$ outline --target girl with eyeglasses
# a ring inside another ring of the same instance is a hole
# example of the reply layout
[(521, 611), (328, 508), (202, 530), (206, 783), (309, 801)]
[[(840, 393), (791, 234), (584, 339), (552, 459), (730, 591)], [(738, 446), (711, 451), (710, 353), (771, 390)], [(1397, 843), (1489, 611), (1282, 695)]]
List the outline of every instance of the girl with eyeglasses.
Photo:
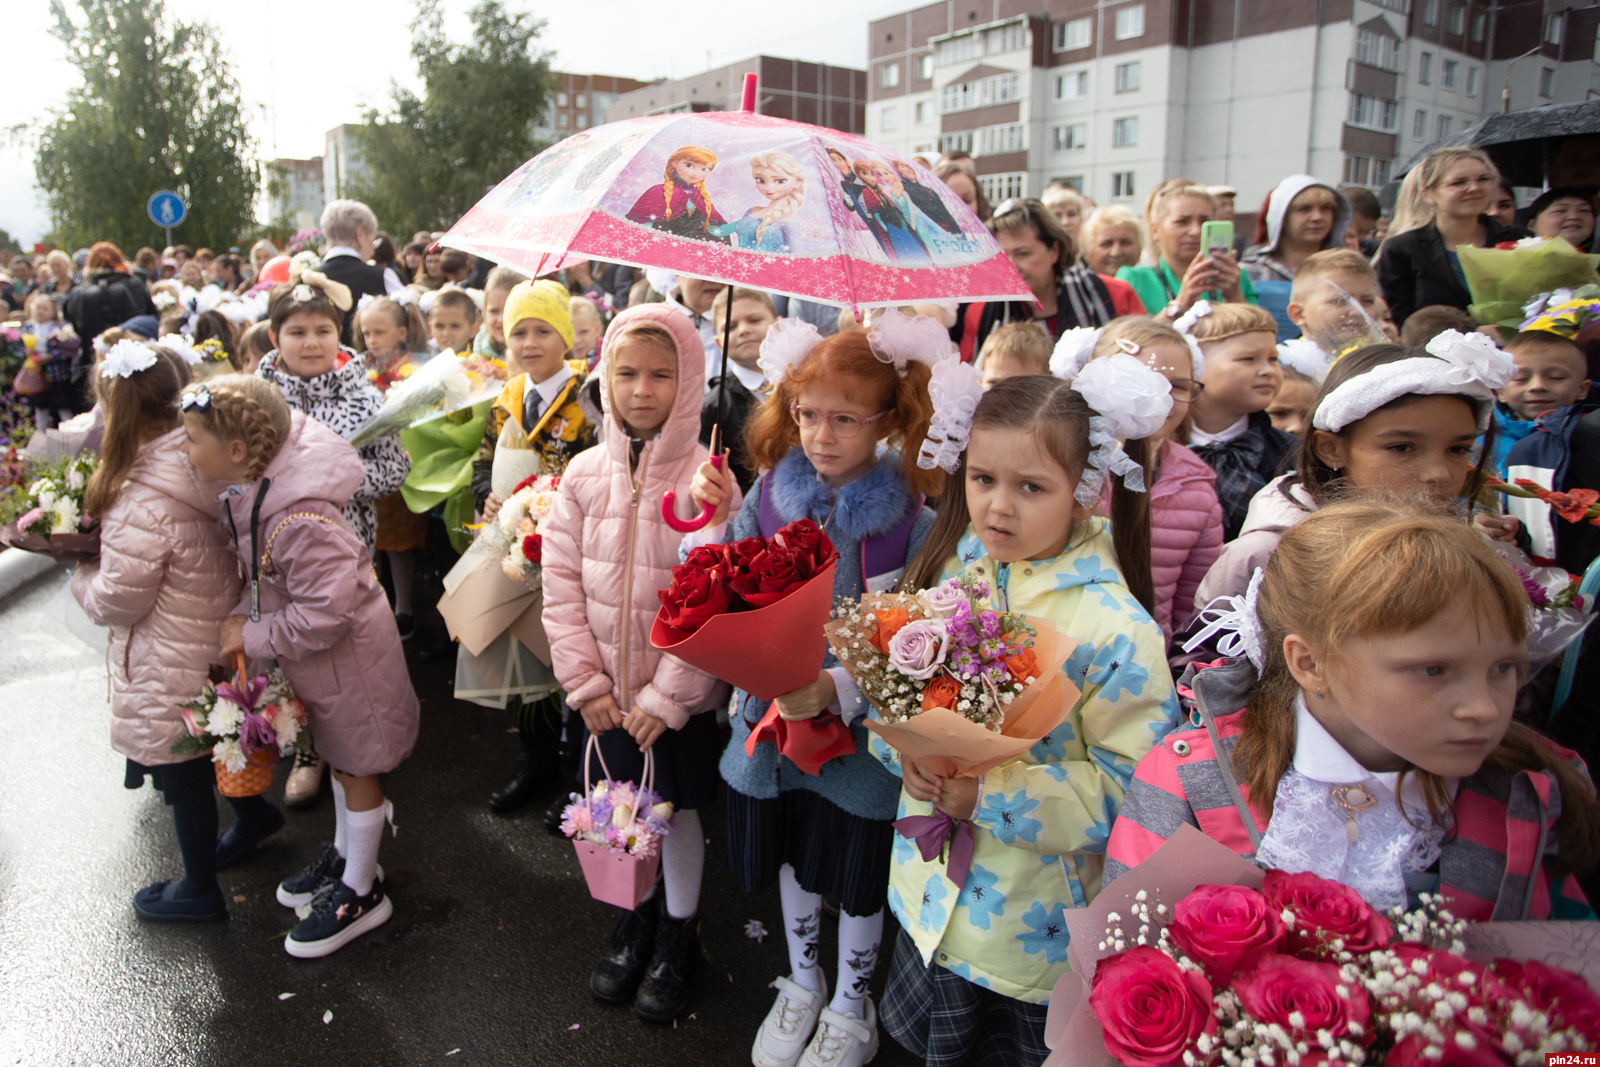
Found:
[[(742, 692), (735, 693), (731, 738), (720, 767), (728, 786), (727, 858), (745, 891), (757, 892), (779, 882), (791, 972), (774, 980), (776, 999), (754, 1042), (751, 1061), (759, 1067), (794, 1067), (798, 1062), (865, 1063), (878, 1047), (876, 1010), (866, 993), (879, 956), (900, 782), (869, 753), (864, 720), (869, 705), (830, 652), (815, 682), (777, 698), (780, 715), (791, 722), (838, 715), (851, 728), (856, 750), (809, 775), (767, 743), (746, 754), (746, 739), (770, 706)], [(868, 330), (822, 338), (811, 325), (785, 318), (771, 328), (762, 346), (762, 365), (774, 387), (746, 424), (745, 439), (751, 465), (763, 470), (733, 525), (732, 537), (770, 536), (790, 521), (809, 518), (823, 528), (839, 552), (833, 592), (835, 600), (894, 588), (931, 529), (935, 518), (923, 501), (941, 491), (943, 473), (915, 463), (931, 420), (929, 359), (955, 354), (942, 326), (931, 319), (889, 312)], [(831, 987), (818, 964), (824, 894), (839, 904), (838, 976)], [(692, 488), (696, 499), (721, 508), (735, 491), (728, 472), (702, 465)]]

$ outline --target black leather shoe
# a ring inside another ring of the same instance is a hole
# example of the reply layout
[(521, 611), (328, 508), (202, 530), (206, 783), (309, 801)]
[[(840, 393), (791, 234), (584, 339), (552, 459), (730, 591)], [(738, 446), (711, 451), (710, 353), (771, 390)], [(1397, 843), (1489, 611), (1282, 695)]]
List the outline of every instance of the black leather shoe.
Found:
[(608, 950), (595, 967), (591, 979), (591, 991), (594, 998), (602, 1003), (617, 1004), (625, 1002), (637, 989), (655, 950), (658, 909), (657, 901), (653, 900), (642, 903), (637, 910), (625, 913), (614, 928)]
[(497, 814), (510, 814), (532, 803), (549, 783), (559, 775), (559, 760), (552, 738), (547, 738), (539, 732), (524, 725), (518, 732), (522, 749), (517, 773), (511, 781), (490, 796), (489, 809)]
[(571, 797), (565, 793), (554, 799), (545, 811), (543, 818), (543, 824), (546, 831), (555, 836), (562, 836), (561, 825), (565, 808), (572, 803)]
[(655, 950), (638, 989), (635, 1002), (635, 1013), (643, 1021), (658, 1023), (669, 1023), (686, 1007), (690, 998), (690, 985), (698, 966), (701, 952), (698, 917), (677, 921), (664, 913), (664, 907), (656, 931)]

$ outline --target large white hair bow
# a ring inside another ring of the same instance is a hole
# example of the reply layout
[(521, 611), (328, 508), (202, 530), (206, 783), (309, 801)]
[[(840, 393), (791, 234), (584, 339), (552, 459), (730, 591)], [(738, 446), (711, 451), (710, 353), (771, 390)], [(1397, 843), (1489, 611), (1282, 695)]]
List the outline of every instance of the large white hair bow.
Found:
[(1053, 375), (1068, 382), (1072, 381), (1089, 361), (1100, 338), (1104, 332), (1104, 328), (1074, 327), (1063, 332), (1058, 339), (1049, 362), (1049, 369)]
[(1147, 438), (1164, 424), (1172, 406), (1171, 386), (1167, 379), (1127, 353), (1117, 352), (1103, 358), (1090, 360), (1072, 381), (1072, 388), (1080, 393), (1095, 413), (1091, 416), (1089, 439), (1092, 451), (1074, 497), (1087, 508), (1098, 502), (1105, 478), (1111, 473), (1121, 475), (1128, 490), (1145, 492), (1143, 468), (1125, 453), (1118, 441)]
[(185, 363), (191, 366), (199, 365), (203, 361), (199, 352), (194, 349), (189, 338), (180, 334), (169, 334), (160, 337), (156, 343), (161, 346), (169, 348), (183, 359)]
[(100, 373), (102, 377), (113, 377), (130, 378), (134, 373), (153, 367), (158, 360), (156, 352), (148, 345), (142, 342), (124, 339), (111, 346), (102, 359)]
[(869, 343), (874, 354), (880, 361), (892, 364), (901, 377), (906, 377), (910, 361), (921, 361), (931, 367), (958, 351), (950, 339), (947, 329), (938, 321), (926, 316), (905, 314), (897, 309), (892, 309), (877, 318), (867, 332)]
[(960, 458), (968, 443), (974, 414), (983, 394), (980, 376), (975, 367), (961, 361), (958, 355), (952, 355), (933, 364), (929, 390), (934, 412), (927, 435), (919, 449), (918, 466), (927, 469), (940, 468), (953, 475), (959, 468)]
[(1277, 345), (1279, 363), (1304, 375), (1320, 385), (1325, 379), (1332, 365), (1331, 357), (1315, 342), (1306, 337), (1302, 336), (1287, 340)]
[(1224, 596), (1212, 600), (1196, 617), (1207, 625), (1182, 645), (1184, 652), (1193, 652), (1215, 635), (1225, 635), (1217, 644), (1218, 651), (1227, 657), (1246, 656), (1259, 673), (1264, 667), (1264, 639), (1257, 608), (1264, 572), (1258, 567), (1254, 572), (1244, 597)]
[(1497, 395), (1515, 374), (1515, 360), (1484, 334), (1476, 332), (1465, 334), (1451, 328), (1435, 336), (1424, 346), (1427, 352), (1452, 364), (1453, 369), (1447, 373), (1448, 380), (1455, 384), (1465, 385), (1474, 381), (1481, 382)]
[(786, 318), (779, 320), (771, 326), (760, 346), (757, 364), (767, 381), (775, 387), (782, 382), (790, 369), (799, 365), (805, 358), (824, 338), (814, 325), (803, 320)]

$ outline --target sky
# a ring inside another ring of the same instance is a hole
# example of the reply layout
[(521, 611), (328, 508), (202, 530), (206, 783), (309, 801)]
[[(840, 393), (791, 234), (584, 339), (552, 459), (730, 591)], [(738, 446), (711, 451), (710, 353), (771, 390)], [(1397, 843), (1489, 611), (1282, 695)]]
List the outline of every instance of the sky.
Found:
[[(411, 4), (400, 0), (252, 0), (238, 4), (167, 0), (168, 16), (189, 21), (211, 21), (227, 47), (251, 114), (260, 158), (320, 156), (325, 132), (345, 122), (359, 122), (369, 107), (384, 105), (393, 82), (420, 88), (409, 56)], [(800, 26), (771, 14), (784, 11), (733, 0), (689, 0), (681, 5), (654, 0), (616, 0), (559, 4), (507, 0), (513, 10), (530, 10), (548, 21), (541, 41), (557, 70), (642, 78), (681, 77), (761, 53), (856, 67), (865, 65), (867, 20), (915, 6), (915, 0), (810, 0)], [(48, 227), (46, 209), (34, 181), (32, 138), (5, 138), (2, 132), (20, 124), (43, 125), (79, 79), (52, 35), (48, 0), (10, 0), (6, 8), (9, 93), (0, 94), (0, 227), (27, 244), (40, 238)], [(467, 40), (469, 0), (446, 0), (446, 30), (454, 40)]]

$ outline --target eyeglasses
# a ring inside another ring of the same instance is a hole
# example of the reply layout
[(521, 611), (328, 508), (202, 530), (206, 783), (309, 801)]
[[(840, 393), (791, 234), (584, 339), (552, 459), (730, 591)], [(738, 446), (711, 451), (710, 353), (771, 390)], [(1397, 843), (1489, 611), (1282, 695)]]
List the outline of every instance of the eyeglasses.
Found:
[(835, 436), (841, 439), (850, 439), (858, 435), (865, 426), (887, 415), (888, 411), (881, 412), (866, 419), (844, 414), (828, 414), (809, 407), (802, 407), (791, 403), (789, 410), (792, 418), (802, 430), (815, 430), (825, 419)]
[(1170, 379), (1172, 400), (1176, 403), (1193, 403), (1204, 389), (1204, 383), (1186, 378)]
[(207, 386), (202, 384), (193, 391), (184, 395), (180, 400), (180, 409), (184, 412), (195, 410), (204, 411), (209, 409), (212, 399)]

